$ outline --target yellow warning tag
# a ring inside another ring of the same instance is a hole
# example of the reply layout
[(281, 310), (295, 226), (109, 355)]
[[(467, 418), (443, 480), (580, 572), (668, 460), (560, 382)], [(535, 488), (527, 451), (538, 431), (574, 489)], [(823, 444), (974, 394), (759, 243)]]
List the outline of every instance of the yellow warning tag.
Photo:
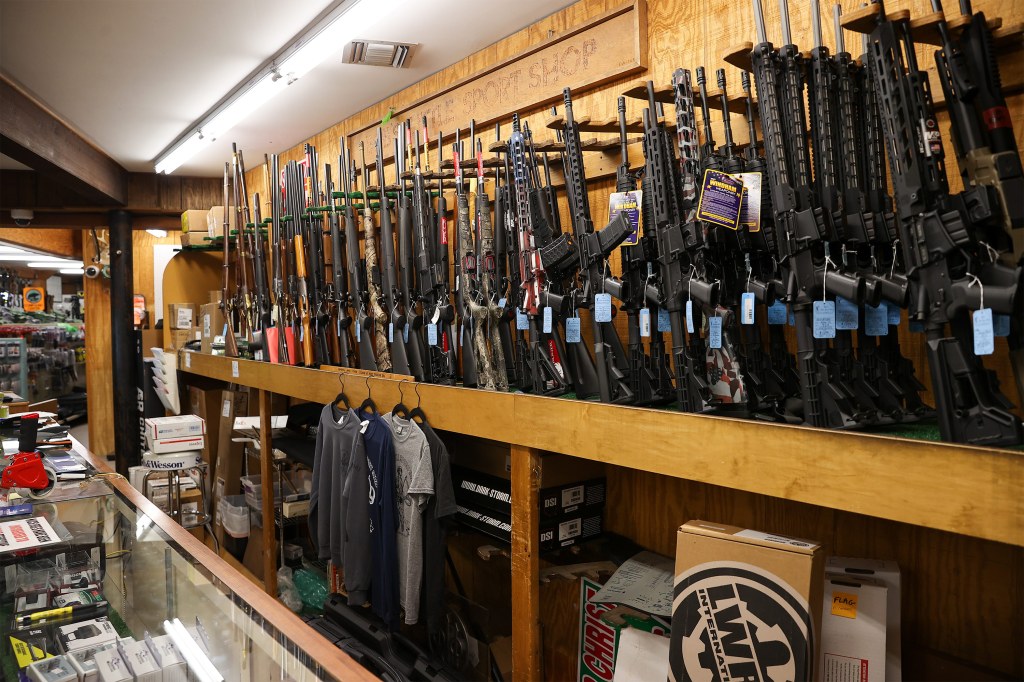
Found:
[(832, 595), (832, 602), (831, 611), (832, 615), (853, 619), (857, 618), (857, 611), (858, 595), (844, 592), (834, 591)]
[(31, 646), (26, 642), (11, 635), (10, 639), (11, 647), (19, 668), (25, 668), (34, 661), (40, 660), (53, 657), (52, 654), (46, 652), (35, 646)]

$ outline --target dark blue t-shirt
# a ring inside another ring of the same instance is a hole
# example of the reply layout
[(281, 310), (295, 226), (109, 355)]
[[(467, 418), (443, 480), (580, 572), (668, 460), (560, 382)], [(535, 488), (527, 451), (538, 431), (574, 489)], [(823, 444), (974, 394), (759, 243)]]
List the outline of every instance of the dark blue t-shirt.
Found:
[(362, 418), (369, 422), (363, 435), (368, 469), (370, 516), (370, 538), (373, 561), (373, 573), (370, 598), (373, 611), (393, 629), (399, 626), (398, 569), (394, 491), (394, 480), (395, 456), (390, 428), (379, 414), (368, 415), (360, 414)]

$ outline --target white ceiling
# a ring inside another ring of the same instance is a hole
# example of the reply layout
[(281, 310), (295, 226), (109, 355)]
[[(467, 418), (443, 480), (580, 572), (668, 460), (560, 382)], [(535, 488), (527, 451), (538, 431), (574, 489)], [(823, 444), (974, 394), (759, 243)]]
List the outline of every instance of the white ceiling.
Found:
[[(323, 0), (0, 0), (0, 68), (130, 171), (152, 172), (156, 157), (235, 86), (288, 43), (333, 2)], [(374, 103), (569, 4), (574, 0), (400, 0), (363, 0), (380, 6), (379, 18), (361, 28), (359, 38), (418, 43), (406, 69), (341, 64), (342, 50), (293, 84), (174, 172), (180, 175), (219, 176), (235, 141), (250, 159), (285, 150)], [(12, 161), (3, 157), (0, 167), (11, 168)]]

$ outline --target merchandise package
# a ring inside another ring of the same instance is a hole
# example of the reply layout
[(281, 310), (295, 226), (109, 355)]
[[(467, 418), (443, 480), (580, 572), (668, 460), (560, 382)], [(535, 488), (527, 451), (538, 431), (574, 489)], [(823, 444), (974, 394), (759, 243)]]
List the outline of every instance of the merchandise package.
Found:
[(145, 420), (146, 435), (147, 439), (158, 440), (204, 435), (206, 432), (205, 421), (197, 415), (189, 414), (183, 415), (149, 418)]
[(114, 643), (117, 638), (117, 634), (113, 626), (105, 616), (84, 621), (57, 626), (57, 642), (60, 649), (65, 653), (87, 648), (95, 648), (105, 644)]
[(824, 586), (819, 664), (822, 682), (886, 682), (886, 625), (887, 589), (885, 585), (869, 579), (851, 579), (845, 576), (826, 575)]
[(886, 622), (886, 664), (885, 679), (889, 682), (902, 682), (901, 661), (901, 615), (900, 570), (897, 562), (879, 560), (832, 556), (826, 560), (826, 576), (845, 576), (857, 579), (866, 578), (885, 585), (887, 589)]
[(58, 656), (34, 662), (28, 666), (27, 671), (28, 679), (34, 682), (78, 682), (78, 675), (69, 658), (65, 656)]
[[(164, 439), (152, 439), (147, 434), (147, 454), (160, 455), (164, 454), (183, 453), (192, 451), (196, 451), (197, 458), (201, 461), (201, 453), (205, 444), (205, 437), (201, 435), (176, 437)], [(143, 464), (152, 468), (162, 468), (157, 464), (153, 465), (147, 464)]]

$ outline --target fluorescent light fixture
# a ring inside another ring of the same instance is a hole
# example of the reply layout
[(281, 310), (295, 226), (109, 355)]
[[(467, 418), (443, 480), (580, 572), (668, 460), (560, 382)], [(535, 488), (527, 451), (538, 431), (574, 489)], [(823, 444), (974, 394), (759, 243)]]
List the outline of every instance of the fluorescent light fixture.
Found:
[(156, 173), (171, 173), (201, 150), (206, 143), (211, 143), (233, 128), (248, 115), (281, 92), (285, 87), (304, 75), (334, 54), (340, 53), (346, 44), (362, 33), (368, 23), (376, 23), (387, 16), (396, 14), (410, 0), (392, 0), (386, 4), (368, 0), (338, 0), (330, 8), (240, 85), (236, 87), (196, 123), (187, 134), (163, 151), (157, 158), (155, 169)]
[(60, 274), (73, 275), (84, 275), (84, 268), (63, 268), (59, 270)]
[(30, 253), (22, 249), (17, 247), (9, 246), (0, 246), (0, 254), (26, 254)]
[(41, 269), (55, 269), (75, 267), (82, 267), (83, 264), (80, 262), (60, 260), (62, 261), (48, 261), (28, 262), (25, 267)]
[(158, 238), (162, 238), (167, 237), (167, 231), (162, 229), (151, 228), (146, 230), (146, 232), (153, 236)]

